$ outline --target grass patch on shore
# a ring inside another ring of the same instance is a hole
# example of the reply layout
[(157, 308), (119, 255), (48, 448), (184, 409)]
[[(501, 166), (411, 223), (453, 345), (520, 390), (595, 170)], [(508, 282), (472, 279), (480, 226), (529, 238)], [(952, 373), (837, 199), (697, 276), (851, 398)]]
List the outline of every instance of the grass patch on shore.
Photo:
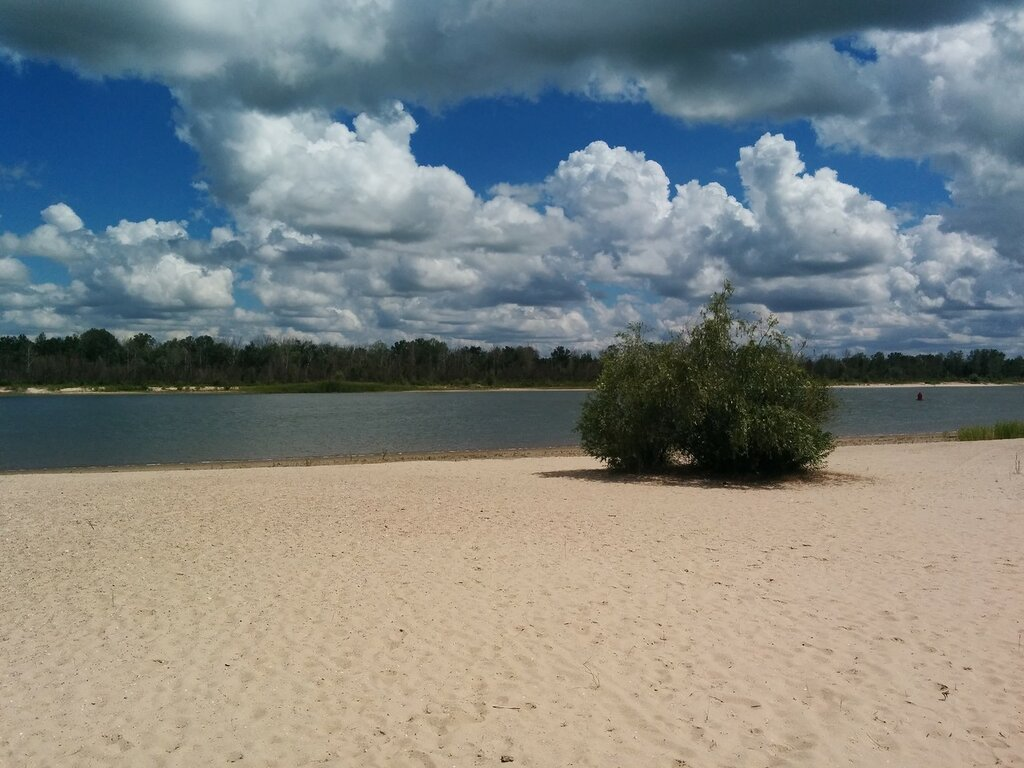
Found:
[(957, 432), (957, 440), (964, 441), (992, 440), (1024, 438), (1024, 421), (1005, 421), (986, 426), (970, 426), (960, 428)]

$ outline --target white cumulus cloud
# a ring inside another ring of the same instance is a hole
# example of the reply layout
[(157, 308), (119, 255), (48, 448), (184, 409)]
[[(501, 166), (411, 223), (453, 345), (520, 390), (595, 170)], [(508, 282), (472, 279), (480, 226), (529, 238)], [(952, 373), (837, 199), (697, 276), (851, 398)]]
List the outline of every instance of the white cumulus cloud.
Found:
[(871, 90), (872, 98), (854, 114), (818, 118), (814, 123), (823, 141), (866, 153), (926, 161), (949, 178), (947, 185), (955, 206), (944, 214), (947, 228), (963, 228), (995, 240), (1005, 254), (1024, 263), (1024, 223), (1018, 213), (1024, 206), (1024, 91), (1019, 84), (1024, 81), (1024, 11), (1019, 6), (1006, 10), (994, 10), (964, 22), (914, 31), (877, 30), (863, 33), (860, 42), (878, 58), (859, 66), (855, 78)]
[(178, 308), (194, 309), (199, 308), (222, 308), (233, 306), (232, 287), (232, 273), (228, 268), (208, 269), (188, 262), (181, 257), (172, 253), (165, 253), (153, 262), (120, 264), (110, 267), (110, 279), (107, 285), (120, 287), (127, 297), (138, 301), (145, 306), (165, 309)]
[(124, 221), (100, 235), (91, 232), (68, 205), (61, 203), (46, 208), (41, 215), (45, 222), (22, 238), (7, 232), (4, 241), (14, 254), (47, 258), (65, 265), (69, 276), (68, 284), (30, 283), (27, 269), (15, 258), (0, 259), (0, 283), (7, 264), (15, 285), (0, 295), (0, 303), (9, 309), (4, 318), (13, 324), (18, 318), (47, 317), (46, 330), (59, 327), (54, 318), (64, 316), (64, 329), (71, 333), (95, 325), (117, 326), (124, 318), (142, 318), (154, 312), (168, 318), (186, 313), (190, 319), (201, 319), (203, 311), (228, 309), (234, 304), (232, 269), (216, 264), (215, 248), (209, 243), (191, 241), (180, 222)]
[(46, 224), (53, 226), (60, 232), (65, 234), (77, 231), (83, 228), (83, 222), (79, 217), (69, 206), (64, 203), (59, 203), (50, 206), (43, 210), (41, 215)]
[(29, 277), (29, 271), (22, 262), (14, 258), (6, 258), (0, 257), (0, 283), (8, 283), (19, 284), (27, 282)]

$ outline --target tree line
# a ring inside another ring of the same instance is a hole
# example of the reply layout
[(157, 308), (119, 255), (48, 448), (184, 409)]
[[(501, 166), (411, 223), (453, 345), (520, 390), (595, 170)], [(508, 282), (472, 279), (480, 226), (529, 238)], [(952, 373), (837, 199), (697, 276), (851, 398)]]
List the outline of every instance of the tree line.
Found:
[(833, 383), (896, 383), (919, 382), (1024, 382), (1024, 356), (1010, 357), (997, 349), (984, 348), (967, 352), (957, 351), (911, 355), (896, 352), (885, 354), (878, 352), (870, 356), (863, 353), (850, 354), (840, 357), (825, 355), (804, 360), (808, 370), (817, 377)]
[[(599, 355), (558, 346), (545, 356), (530, 346), (452, 347), (440, 340), (421, 338), (361, 346), (341, 346), (304, 340), (263, 337), (244, 343), (225, 341), (207, 335), (175, 338), (160, 342), (148, 333), (138, 333), (123, 341), (105, 329), (90, 329), (80, 334), (30, 338), (24, 335), (0, 337), (0, 387), (79, 385), (130, 389), (156, 385), (225, 387), (341, 381), (417, 386), (497, 386), (594, 385), (608, 351)], [(944, 354), (860, 353), (803, 358), (803, 364), (813, 376), (832, 383), (976, 381), (1024, 381), (1024, 357), (1010, 357), (995, 349), (978, 349), (967, 352), (953, 351)]]
[(367, 346), (341, 346), (295, 339), (260, 338), (244, 344), (222, 341), (207, 335), (158, 342), (148, 333), (138, 333), (122, 342), (106, 329), (90, 329), (79, 335), (48, 337), (42, 334), (33, 340), (23, 335), (0, 337), (0, 386), (71, 385), (135, 388), (156, 385), (208, 387), (290, 384), (331, 381), (364, 382), (403, 385), (488, 385), (589, 385), (599, 374), (600, 360), (589, 352), (577, 352), (558, 345), (545, 357), (529, 346), (503, 346), (487, 349), (477, 346), (452, 347), (437, 339), (400, 340), (390, 345), (380, 342)]

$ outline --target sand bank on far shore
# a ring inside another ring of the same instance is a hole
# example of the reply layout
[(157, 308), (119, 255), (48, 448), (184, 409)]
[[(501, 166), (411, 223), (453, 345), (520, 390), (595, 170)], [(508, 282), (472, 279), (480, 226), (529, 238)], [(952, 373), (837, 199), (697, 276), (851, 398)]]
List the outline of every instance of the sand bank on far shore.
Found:
[[(130, 389), (120, 390), (103, 387), (73, 386), (57, 388), (30, 386), (22, 388), (0, 387), (0, 395), (78, 395), (82, 394), (123, 395), (167, 394), (287, 394), (287, 392), (253, 392), (239, 386), (161, 386), (155, 385), (140, 389)], [(495, 387), (487, 386), (471, 387), (438, 385), (433, 387), (418, 387), (407, 389), (384, 390), (379, 392), (368, 390), (364, 393), (380, 394), (411, 393), (519, 392), (591, 392), (593, 387), (560, 387), (556, 386), (520, 387)], [(294, 394), (356, 394), (359, 392), (347, 393), (297, 393)]]
[(869, 388), (904, 388), (925, 389), (955, 387), (959, 388), (968, 387), (974, 388), (1009, 387), (1015, 387), (1024, 386), (1021, 382), (954, 382), (914, 383), (903, 382), (897, 383), (866, 383), (844, 384), (831, 384), (831, 388), (846, 389)]
[(1024, 747), (1024, 479), (1018, 469), (1024, 441), (841, 446), (819, 478), (767, 486), (703, 482), (686, 476), (628, 481), (610, 476), (585, 457), (154, 472), (11, 475), (0, 477), (0, 766), (120, 766), (169, 765), (497, 766), (510, 757), (514, 766), (1021, 766)]

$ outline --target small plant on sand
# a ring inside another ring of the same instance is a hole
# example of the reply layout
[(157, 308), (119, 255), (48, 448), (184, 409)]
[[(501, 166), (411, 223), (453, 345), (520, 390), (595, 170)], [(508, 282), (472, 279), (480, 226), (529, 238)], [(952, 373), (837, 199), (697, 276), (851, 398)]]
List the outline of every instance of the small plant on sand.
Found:
[(956, 438), (960, 441), (970, 441), (1024, 438), (1024, 421), (1005, 421), (986, 426), (969, 426), (958, 429)]
[(578, 427), (584, 449), (617, 470), (648, 471), (664, 468), (678, 455), (705, 472), (741, 474), (752, 473), (778, 474), (819, 466), (834, 446), (833, 438), (823, 427), (835, 404), (826, 386), (809, 375), (774, 317), (752, 323), (735, 317), (728, 306), (733, 290), (727, 282), (722, 292), (713, 295), (694, 331), (661, 344), (644, 340), (641, 328), (632, 328), (606, 357), (597, 388), (585, 405)]

